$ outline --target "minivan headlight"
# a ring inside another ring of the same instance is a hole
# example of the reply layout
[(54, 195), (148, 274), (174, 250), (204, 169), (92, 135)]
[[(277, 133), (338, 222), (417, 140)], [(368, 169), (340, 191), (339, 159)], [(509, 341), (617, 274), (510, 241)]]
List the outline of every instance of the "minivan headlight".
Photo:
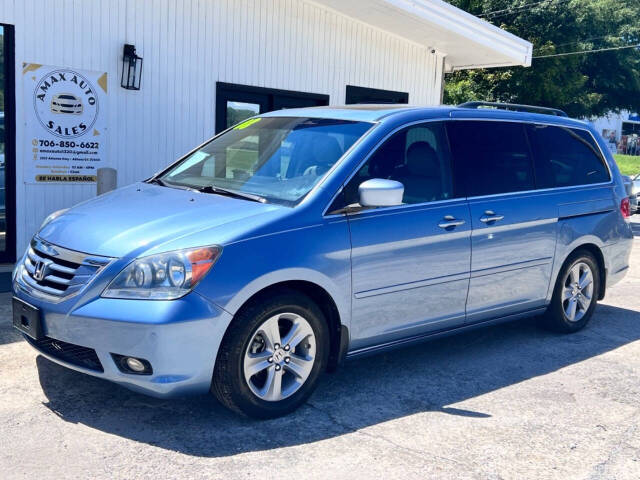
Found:
[(209, 271), (220, 256), (221, 248), (217, 246), (206, 247), (174, 251), (141, 258), (135, 260), (125, 267), (107, 287), (100, 296), (108, 298), (132, 299), (172, 300), (182, 297), (192, 290), (195, 286)]

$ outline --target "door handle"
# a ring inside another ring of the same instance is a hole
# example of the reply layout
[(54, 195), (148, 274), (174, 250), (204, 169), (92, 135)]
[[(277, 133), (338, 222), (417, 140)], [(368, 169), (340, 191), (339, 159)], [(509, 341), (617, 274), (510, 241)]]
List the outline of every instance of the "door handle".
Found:
[(504, 215), (494, 214), (496, 213), (490, 210), (486, 210), (484, 215), (480, 219), (481, 222), (485, 223), (489, 223), (497, 221), (504, 219)]
[(463, 225), (466, 222), (463, 220), (457, 219), (453, 216), (449, 215), (446, 215), (443, 219), (438, 225), (439, 227), (444, 229), (453, 228)]

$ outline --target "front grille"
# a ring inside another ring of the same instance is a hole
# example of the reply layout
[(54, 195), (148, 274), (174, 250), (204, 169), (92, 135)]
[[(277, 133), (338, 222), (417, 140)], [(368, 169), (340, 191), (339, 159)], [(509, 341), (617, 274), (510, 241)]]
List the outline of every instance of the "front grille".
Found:
[(39, 340), (34, 340), (29, 337), (25, 337), (30, 344), (40, 351), (62, 361), (81, 367), (95, 371), (104, 372), (103, 367), (95, 351), (89, 348), (46, 337)]
[(36, 237), (32, 241), (24, 260), (23, 267), (18, 278), (22, 287), (32, 294), (43, 297), (53, 301), (60, 301), (77, 293), (111, 260), (108, 258), (88, 255), (83, 253), (70, 250), (48, 243)]

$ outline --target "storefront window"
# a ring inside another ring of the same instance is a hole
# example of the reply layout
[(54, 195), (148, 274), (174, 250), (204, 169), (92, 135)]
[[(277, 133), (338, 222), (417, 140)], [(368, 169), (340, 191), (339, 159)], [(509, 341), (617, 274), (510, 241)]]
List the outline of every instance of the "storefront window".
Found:
[(7, 137), (5, 127), (5, 90), (6, 86), (5, 63), (5, 53), (4, 48), (5, 42), (4, 33), (4, 27), (0, 25), (0, 252), (5, 252), (7, 248), (6, 241), (6, 203), (5, 174), (6, 164), (5, 160), (6, 144)]
[[(216, 134), (256, 115), (276, 110), (327, 105), (329, 101), (328, 95), (283, 90), (218, 82), (216, 86)], [(237, 159), (240, 163), (248, 161), (247, 152), (239, 154)], [(248, 155), (255, 161), (255, 155)]]

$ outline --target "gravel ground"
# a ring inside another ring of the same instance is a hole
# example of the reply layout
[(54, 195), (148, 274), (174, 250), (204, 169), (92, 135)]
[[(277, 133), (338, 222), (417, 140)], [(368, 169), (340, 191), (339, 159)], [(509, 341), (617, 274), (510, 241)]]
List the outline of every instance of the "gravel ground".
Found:
[(348, 363), (336, 374), (326, 375), (310, 401), (296, 413), (283, 419), (255, 422), (227, 412), (208, 396), (166, 401), (145, 397), (101, 380), (65, 369), (37, 355), (11, 327), (9, 294), (0, 296), (0, 479), (29, 478), (191, 478), (384, 478), (593, 479), (639, 479), (640, 471), (640, 238), (637, 239), (630, 272), (622, 283), (610, 289), (587, 329), (569, 336), (546, 333), (528, 321), (494, 327)]

